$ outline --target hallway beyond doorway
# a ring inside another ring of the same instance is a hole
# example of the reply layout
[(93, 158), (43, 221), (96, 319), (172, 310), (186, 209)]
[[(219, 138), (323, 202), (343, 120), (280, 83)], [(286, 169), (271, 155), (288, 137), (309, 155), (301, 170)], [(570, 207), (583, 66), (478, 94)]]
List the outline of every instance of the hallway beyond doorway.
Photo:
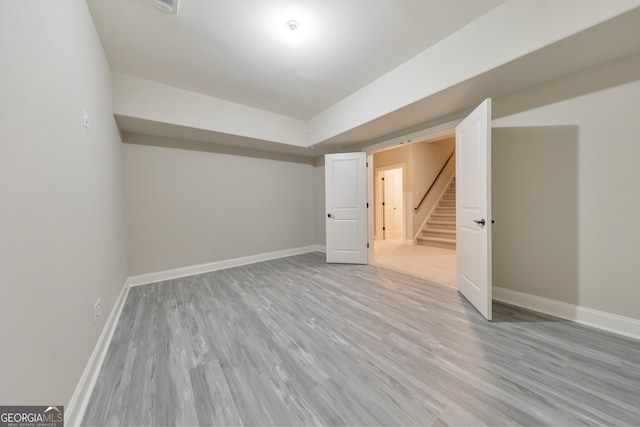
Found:
[(418, 277), (436, 283), (456, 287), (456, 250), (417, 245), (404, 245), (402, 239), (387, 239), (385, 240), (376, 240), (374, 244), (374, 264), (383, 267)]

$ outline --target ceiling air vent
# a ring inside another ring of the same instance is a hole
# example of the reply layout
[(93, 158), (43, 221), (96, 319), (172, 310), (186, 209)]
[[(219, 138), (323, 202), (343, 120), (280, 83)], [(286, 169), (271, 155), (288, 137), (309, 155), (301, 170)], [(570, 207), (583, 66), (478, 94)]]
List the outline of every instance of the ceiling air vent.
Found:
[(178, 15), (178, 6), (179, 0), (147, 0), (147, 4), (148, 3), (155, 6), (159, 9), (166, 13), (174, 15)]

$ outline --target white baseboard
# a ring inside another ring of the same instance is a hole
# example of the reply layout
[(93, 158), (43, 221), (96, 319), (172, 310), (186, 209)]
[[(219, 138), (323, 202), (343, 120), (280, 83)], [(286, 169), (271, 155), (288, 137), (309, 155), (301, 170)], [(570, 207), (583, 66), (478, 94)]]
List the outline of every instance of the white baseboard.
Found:
[(66, 426), (80, 426), (94, 387), (101, 369), (114, 333), (121, 313), (129, 292), (129, 284), (127, 280), (119, 294), (86, 366), (73, 394), (69, 403), (65, 409), (65, 418), (64, 422)]
[(406, 239), (406, 245), (410, 246), (417, 245), (417, 239)]
[(326, 252), (325, 246), (315, 245), (303, 247), (290, 249), (260, 254), (197, 265), (184, 267), (157, 272), (128, 277), (130, 286), (135, 286), (199, 274), (235, 267), (291, 256), (317, 251)]
[(640, 339), (640, 319), (635, 319), (558, 301), (494, 286), (493, 289), (493, 299), (502, 302), (543, 313), (582, 324), (590, 326), (636, 339)]

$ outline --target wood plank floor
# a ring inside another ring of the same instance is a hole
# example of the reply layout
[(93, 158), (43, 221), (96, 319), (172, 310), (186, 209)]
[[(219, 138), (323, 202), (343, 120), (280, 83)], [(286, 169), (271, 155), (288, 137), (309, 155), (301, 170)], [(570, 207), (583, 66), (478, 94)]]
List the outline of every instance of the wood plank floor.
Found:
[(456, 250), (420, 245), (406, 245), (404, 240), (381, 240), (374, 242), (374, 260), (373, 264), (440, 284), (456, 287)]
[(486, 322), (454, 289), (374, 266), (324, 264), (324, 254), (312, 253), (132, 288), (127, 300), (84, 418), (84, 425), (566, 425), (640, 425), (640, 342), (501, 304), (494, 305), (494, 322)]

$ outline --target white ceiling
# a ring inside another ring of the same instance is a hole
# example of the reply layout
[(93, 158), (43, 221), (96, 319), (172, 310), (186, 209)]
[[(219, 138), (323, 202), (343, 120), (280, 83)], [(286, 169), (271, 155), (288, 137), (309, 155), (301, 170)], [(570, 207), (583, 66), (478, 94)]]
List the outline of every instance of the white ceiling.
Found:
[[(166, 14), (142, 0), (87, 0), (112, 70), (300, 119), (308, 119), (396, 67), (505, 1), (503, 0), (180, 0), (178, 17)], [(292, 34), (286, 27), (286, 22), (292, 18), (300, 23), (300, 29)]]
[[(503, 0), (180, 0), (180, 10), (177, 17), (158, 10), (143, 0), (86, 0), (112, 70), (128, 75), (297, 119), (307, 123), (388, 76), (435, 45), (456, 39), (450, 36), (489, 11), (494, 14), (510, 4)], [(210, 130), (188, 127), (147, 118), (115, 114), (121, 132), (140, 143), (153, 143), (154, 138), (166, 145), (170, 140), (239, 148), (247, 153), (261, 151), (313, 158), (327, 152), (355, 149), (459, 117), (486, 97), (499, 98), (573, 74), (640, 53), (640, 8), (637, 0), (624, 0), (633, 6), (629, 11), (540, 48), (446, 88), (441, 91), (322, 138), (308, 148)], [(289, 18), (300, 21), (299, 40), (288, 40), (286, 22)], [(507, 31), (498, 35), (502, 47), (511, 47)], [(640, 77), (640, 70), (632, 70), (623, 77), (631, 79)], [(534, 18), (525, 16), (537, 28), (545, 28)], [(589, 0), (592, 6), (608, 9), (596, 0)], [(607, 84), (621, 83), (612, 74)], [(566, 6), (563, 13), (574, 14), (575, 9)], [(393, 97), (393, 93), (383, 92), (376, 96)], [(601, 83), (593, 82), (590, 87), (597, 89)], [(497, 114), (508, 114), (504, 106)], [(556, 4), (549, 1), (545, 3), (550, 8)], [(544, 12), (553, 15), (554, 8)]]

